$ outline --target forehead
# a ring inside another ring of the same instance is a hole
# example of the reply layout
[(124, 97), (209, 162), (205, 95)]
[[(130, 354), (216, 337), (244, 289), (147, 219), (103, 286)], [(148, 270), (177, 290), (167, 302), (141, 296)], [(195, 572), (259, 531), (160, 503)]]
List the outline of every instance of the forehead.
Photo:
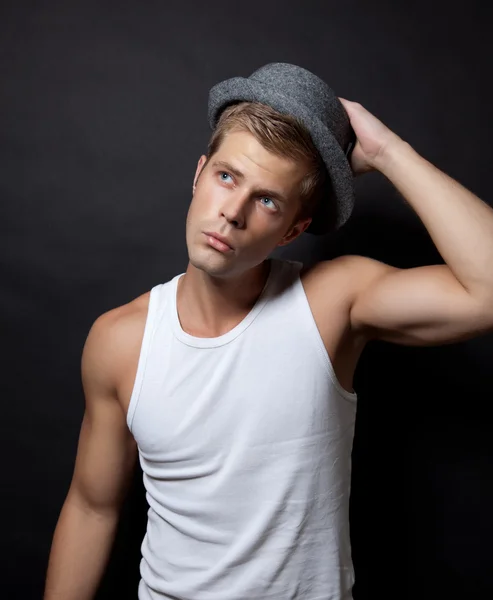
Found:
[(291, 185), (299, 182), (306, 173), (306, 166), (303, 162), (280, 156), (266, 149), (251, 133), (243, 131), (234, 131), (228, 133), (223, 140), (214, 158), (219, 161), (223, 160), (229, 163), (244, 174), (245, 178), (268, 180), (277, 184), (287, 183)]

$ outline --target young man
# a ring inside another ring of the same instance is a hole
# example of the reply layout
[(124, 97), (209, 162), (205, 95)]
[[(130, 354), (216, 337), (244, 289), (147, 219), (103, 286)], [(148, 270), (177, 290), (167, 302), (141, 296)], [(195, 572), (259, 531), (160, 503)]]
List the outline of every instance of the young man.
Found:
[(106, 565), (123, 500), (138, 455), (141, 461), (149, 506), (147, 532), (142, 547), (140, 599), (227, 600), (263, 599), (348, 600), (354, 581), (349, 535), (348, 509), (352, 444), (356, 402), (351, 380), (364, 345), (372, 338), (414, 345), (445, 344), (493, 330), (493, 210), (422, 157), (360, 104), (340, 99), (357, 139), (350, 161), (354, 175), (377, 169), (396, 186), (424, 223), (447, 264), (401, 270), (364, 257), (346, 256), (305, 269), (299, 262), (268, 259), (273, 249), (289, 243), (312, 225), (316, 202), (324, 202), (325, 175), (315, 135), (291, 116), (261, 102), (239, 101), (223, 108), (206, 154), (198, 162), (186, 227), (189, 262), (186, 272), (97, 319), (88, 336), (81, 360), (86, 403), (73, 479), (54, 534), (44, 600), (92, 599)]

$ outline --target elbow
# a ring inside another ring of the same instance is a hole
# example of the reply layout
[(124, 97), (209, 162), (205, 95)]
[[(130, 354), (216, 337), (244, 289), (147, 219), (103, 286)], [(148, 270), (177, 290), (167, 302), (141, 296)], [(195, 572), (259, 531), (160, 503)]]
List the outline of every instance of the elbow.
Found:
[(491, 289), (490, 291), (477, 294), (474, 295), (475, 303), (476, 320), (479, 330), (486, 332), (493, 332), (493, 292)]

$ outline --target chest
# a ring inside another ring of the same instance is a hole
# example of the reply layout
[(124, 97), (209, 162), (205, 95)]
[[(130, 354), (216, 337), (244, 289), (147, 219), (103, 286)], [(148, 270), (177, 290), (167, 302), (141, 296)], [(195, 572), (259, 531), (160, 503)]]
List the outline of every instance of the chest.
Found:
[(261, 449), (277, 452), (322, 443), (324, 439), (337, 437), (352, 421), (354, 414), (353, 407), (336, 393), (319, 349), (307, 335), (306, 345), (304, 339), (290, 330), (264, 340), (262, 345), (249, 338), (242, 344), (191, 352), (187, 347), (169, 340), (151, 355), (133, 423), (133, 433), (142, 453), (156, 461), (187, 462), (222, 455), (225, 451), (251, 455)]

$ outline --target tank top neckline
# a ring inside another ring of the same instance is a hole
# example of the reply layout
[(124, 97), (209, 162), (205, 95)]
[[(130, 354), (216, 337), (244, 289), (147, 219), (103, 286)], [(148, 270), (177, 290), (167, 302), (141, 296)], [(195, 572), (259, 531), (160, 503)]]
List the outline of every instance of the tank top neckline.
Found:
[(227, 332), (217, 337), (196, 337), (184, 331), (181, 325), (178, 314), (177, 305), (177, 293), (178, 281), (185, 273), (178, 274), (172, 280), (172, 284), (170, 292), (171, 298), (171, 302), (169, 302), (171, 324), (173, 333), (176, 339), (189, 346), (197, 348), (215, 348), (229, 343), (235, 339), (249, 327), (262, 310), (269, 300), (269, 294), (276, 276), (282, 265), (282, 261), (275, 258), (269, 258), (270, 270), (263, 288), (253, 307), (250, 311), (237, 325)]

